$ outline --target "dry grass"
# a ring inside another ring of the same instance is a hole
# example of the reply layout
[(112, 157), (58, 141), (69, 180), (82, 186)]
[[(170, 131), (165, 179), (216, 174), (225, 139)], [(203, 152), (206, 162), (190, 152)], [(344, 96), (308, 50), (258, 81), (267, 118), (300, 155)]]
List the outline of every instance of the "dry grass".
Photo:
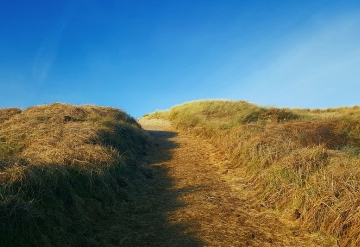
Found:
[[(280, 221), (277, 215), (264, 208), (259, 210), (251, 204), (245, 190), (240, 190), (231, 183), (225, 181), (232, 177), (229, 170), (223, 166), (227, 163), (216, 148), (203, 138), (185, 134), (181, 132), (170, 138), (177, 145), (170, 160), (157, 164), (156, 167), (167, 167), (168, 175), (173, 181), (171, 189), (172, 194), (180, 193), (177, 201), (181, 203), (183, 207), (175, 207), (167, 200), (167, 206), (172, 209), (168, 214), (168, 221), (172, 224), (187, 224), (186, 232), (193, 234), (199, 241), (199, 246), (328, 246), (334, 246), (334, 239), (317, 234), (310, 234), (295, 224), (290, 225)], [(139, 122), (146, 128), (152, 128), (158, 124), (158, 129), (164, 128), (168, 123), (161, 119), (143, 119)], [(165, 133), (149, 132), (158, 139)], [(185, 243), (179, 245), (173, 239), (171, 244), (166, 246), (185, 246)], [(242, 179), (238, 178), (237, 186)]]
[(359, 192), (360, 184), (360, 110), (359, 106), (328, 109), (281, 109), (266, 107), (261, 107), (242, 101), (237, 102), (225, 101), (212, 101), (208, 100), (188, 103), (174, 107), (170, 110), (151, 114), (151, 118), (165, 118), (171, 120), (176, 127), (208, 139), (226, 155), (231, 159), (226, 168), (232, 171), (230, 176), (239, 176), (246, 172), (247, 184), (244, 188), (248, 190), (254, 207), (265, 208), (271, 210), (290, 221), (301, 224), (311, 232), (320, 232), (337, 237), (339, 246), (360, 246)]
[(0, 109), (0, 124), (5, 121), (9, 119), (13, 116), (17, 114), (21, 113), (21, 109), (17, 108), (2, 108), (4, 109)]
[(22, 112), (18, 109), (0, 109), (0, 246), (103, 246), (120, 241), (128, 231), (126, 224), (117, 228), (117, 236), (102, 236), (102, 231), (94, 232), (101, 226), (101, 219), (112, 213), (117, 212), (113, 217), (121, 222), (122, 216), (119, 211), (128, 211), (127, 202), (132, 200), (134, 185), (151, 174), (150, 170), (138, 166), (137, 162), (149, 144), (148, 134), (144, 133), (136, 121), (120, 110), (112, 108), (91, 106), (74, 106), (58, 103), (27, 108)]

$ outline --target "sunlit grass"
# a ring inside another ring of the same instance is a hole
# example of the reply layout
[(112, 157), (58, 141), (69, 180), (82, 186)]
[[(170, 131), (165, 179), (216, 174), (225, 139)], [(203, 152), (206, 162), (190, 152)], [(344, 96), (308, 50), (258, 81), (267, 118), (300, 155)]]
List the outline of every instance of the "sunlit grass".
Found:
[[(86, 105), (82, 107), (56, 103), (28, 108), (21, 112), (20, 109), (0, 109), (0, 246), (90, 246), (100, 246), (113, 239), (120, 241), (129, 230), (122, 220), (129, 215), (117, 213), (115, 219), (120, 222), (116, 226), (117, 232), (115, 236), (106, 236), (108, 229), (101, 229), (102, 221), (111, 213), (128, 210), (126, 202), (133, 198), (133, 185), (143, 178), (148, 171), (136, 165), (137, 160), (149, 144), (148, 137), (134, 119), (118, 109)], [(94, 232), (96, 228), (101, 231)]]
[(360, 106), (325, 109), (297, 109), (262, 107), (242, 101), (235, 102), (227, 101), (205, 100), (192, 102), (176, 106), (169, 110), (151, 114), (149, 118), (165, 118), (171, 120), (175, 127), (209, 139), (217, 147), (230, 157), (231, 161), (228, 167), (234, 175), (243, 174), (244, 169), (253, 194), (253, 203), (280, 212), (285, 217), (301, 223), (309, 230), (313, 232), (320, 231), (338, 237), (340, 246), (355, 246), (360, 244), (360, 214), (358, 208), (360, 204)]

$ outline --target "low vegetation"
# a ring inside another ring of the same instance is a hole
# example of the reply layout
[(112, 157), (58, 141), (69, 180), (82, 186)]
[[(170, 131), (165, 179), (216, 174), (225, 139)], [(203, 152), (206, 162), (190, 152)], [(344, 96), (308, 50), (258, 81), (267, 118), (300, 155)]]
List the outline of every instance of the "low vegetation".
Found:
[(149, 118), (163, 118), (171, 120), (175, 127), (206, 138), (212, 142), (230, 160), (227, 169), (231, 171), (231, 176), (244, 176), (244, 169), (247, 183), (242, 188), (249, 191), (249, 201), (260, 210), (265, 208), (275, 212), (290, 221), (301, 224), (311, 232), (320, 232), (337, 237), (339, 246), (360, 246), (360, 106), (325, 109), (294, 109), (267, 107), (262, 107), (242, 101), (233, 102), (229, 101), (206, 100), (192, 102), (176, 106), (169, 110), (150, 114)]
[[(57, 103), (27, 108), (23, 111), (15, 108), (0, 109), (0, 246), (118, 246), (121, 241), (127, 238), (129, 224), (121, 217), (127, 217), (126, 212), (130, 211), (136, 185), (152, 176), (150, 169), (139, 165), (138, 160), (149, 145), (149, 138), (134, 119), (118, 109), (86, 105), (82, 106), (74, 106)], [(103, 222), (105, 218), (119, 221), (113, 234), (106, 237), (107, 229), (114, 228), (113, 223)]]

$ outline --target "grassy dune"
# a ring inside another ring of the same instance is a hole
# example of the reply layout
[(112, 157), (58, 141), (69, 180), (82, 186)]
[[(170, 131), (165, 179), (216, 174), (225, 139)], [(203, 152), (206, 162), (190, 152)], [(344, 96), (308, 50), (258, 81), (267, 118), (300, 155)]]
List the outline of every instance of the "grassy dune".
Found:
[[(56, 103), (28, 108), (23, 111), (15, 108), (0, 109), (0, 246), (110, 246), (125, 237), (127, 224), (121, 222), (122, 211), (130, 210), (127, 202), (132, 200), (135, 185), (151, 175), (151, 170), (138, 165), (137, 160), (143, 153), (149, 143), (148, 137), (134, 119), (118, 109), (92, 106), (74, 106)], [(102, 226), (114, 227), (113, 223), (102, 223), (110, 215), (117, 219), (119, 225), (112, 236), (101, 236), (107, 232)]]
[(231, 171), (231, 176), (242, 176), (246, 170), (247, 184), (242, 188), (247, 190), (252, 204), (260, 210), (264, 208), (273, 210), (289, 221), (298, 222), (312, 232), (322, 232), (337, 237), (339, 246), (360, 246), (360, 106), (329, 109), (289, 109), (262, 107), (242, 101), (235, 102), (207, 100), (187, 103), (176, 106), (167, 111), (153, 113), (148, 117), (155, 118), (165, 118), (171, 120), (177, 128), (188, 131), (208, 139), (222, 151), (231, 161), (227, 168)]

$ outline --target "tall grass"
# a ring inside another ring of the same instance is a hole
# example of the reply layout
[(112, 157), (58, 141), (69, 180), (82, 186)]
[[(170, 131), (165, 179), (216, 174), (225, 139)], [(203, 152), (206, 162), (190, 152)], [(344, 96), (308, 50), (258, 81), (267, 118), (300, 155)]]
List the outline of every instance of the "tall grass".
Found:
[(92, 244), (98, 246), (105, 243), (93, 238), (100, 233), (93, 233), (99, 219), (107, 211), (122, 207), (127, 201), (131, 200), (133, 183), (142, 178), (150, 171), (137, 166), (137, 157), (141, 156), (149, 143), (148, 137), (134, 119), (118, 109), (86, 105), (82, 106), (74, 106), (58, 103), (27, 108), (23, 112), (19, 109), (0, 109), (0, 246), (88, 246)]
[(262, 107), (242, 101), (223, 101), (207, 100), (187, 103), (176, 106), (167, 111), (153, 113), (149, 117), (158, 118), (165, 118), (171, 120), (176, 127), (208, 139), (230, 158), (230, 164), (227, 168), (232, 170), (233, 176), (241, 175), (245, 169), (253, 204), (280, 212), (287, 219), (302, 223), (309, 231), (315, 232), (319, 231), (337, 237), (339, 246), (356, 246), (360, 245), (360, 131), (360, 106), (325, 109), (294, 109), (267, 107)]

